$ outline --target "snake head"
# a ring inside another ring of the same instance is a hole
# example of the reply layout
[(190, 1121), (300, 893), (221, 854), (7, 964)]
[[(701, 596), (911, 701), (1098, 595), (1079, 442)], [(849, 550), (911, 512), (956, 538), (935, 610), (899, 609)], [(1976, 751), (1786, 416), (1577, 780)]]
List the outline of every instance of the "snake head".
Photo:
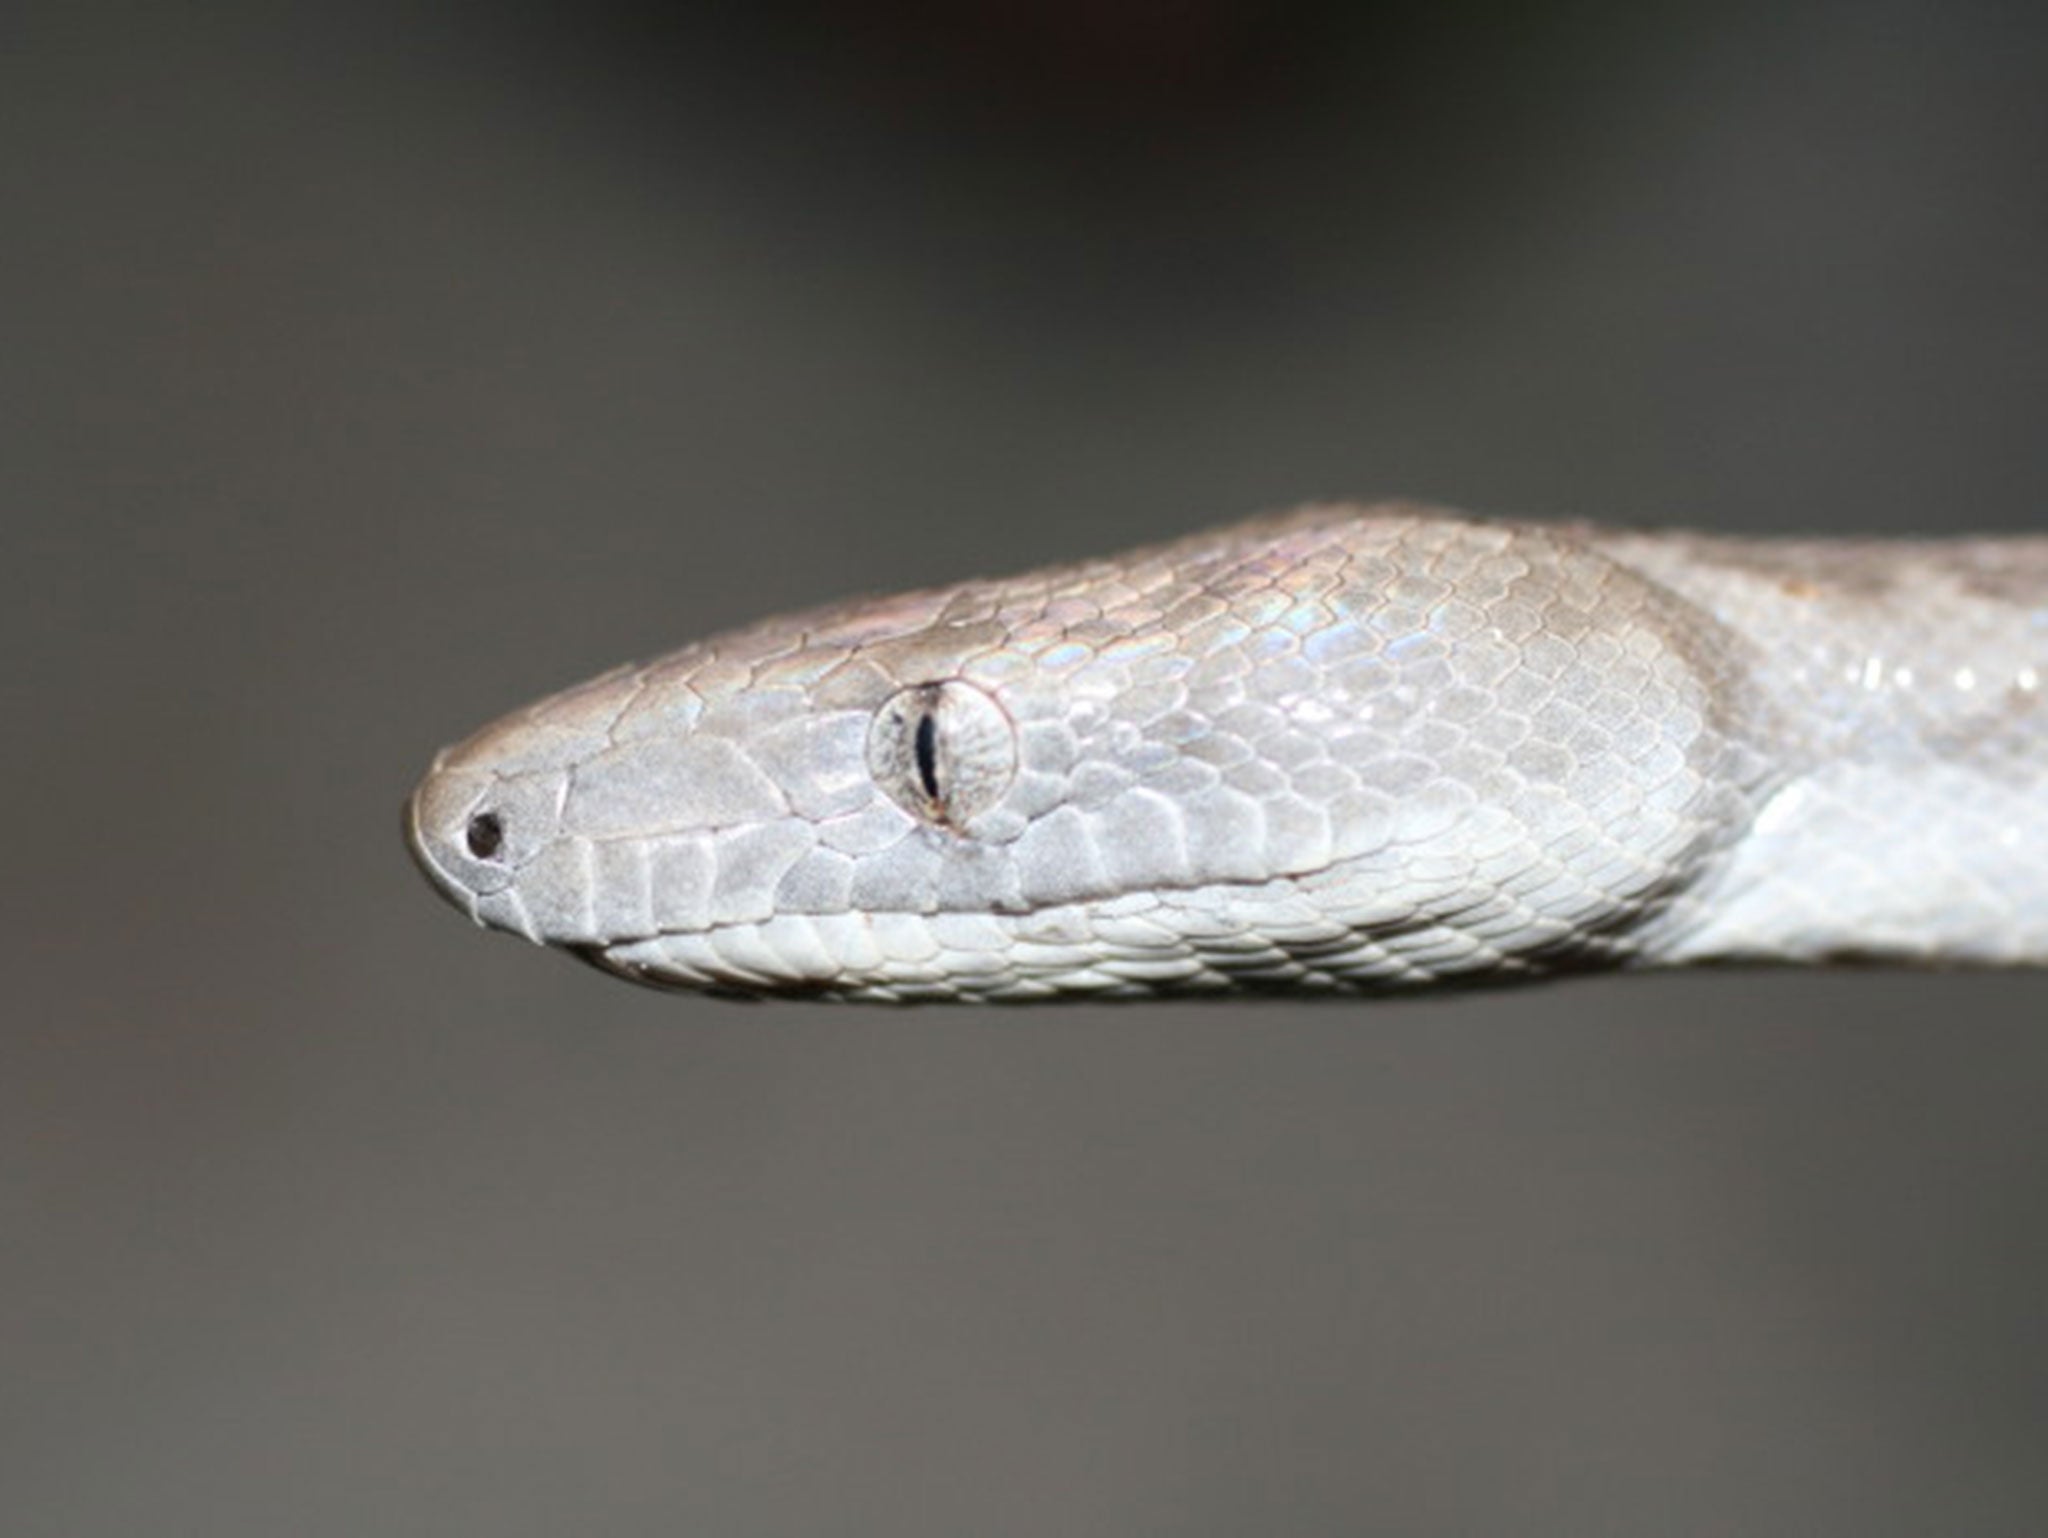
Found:
[(1110, 997), (1265, 988), (1333, 992), (1508, 975), (1563, 965), (1682, 888), (1731, 816), (1721, 804), (1734, 730), (1693, 637), (1699, 617), (1673, 597), (1562, 535), (1409, 508), (1315, 508), (1101, 561), (816, 610), (736, 630), (517, 711), (442, 754), (408, 806), (409, 840), (428, 877), (478, 922), (568, 948), (618, 974), (670, 987), (885, 1000)]

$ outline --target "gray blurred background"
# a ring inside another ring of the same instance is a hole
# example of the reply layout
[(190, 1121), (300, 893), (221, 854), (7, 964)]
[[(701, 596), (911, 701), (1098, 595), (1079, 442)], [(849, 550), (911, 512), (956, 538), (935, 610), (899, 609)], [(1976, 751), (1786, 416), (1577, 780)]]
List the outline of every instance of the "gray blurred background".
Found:
[(414, 875), (398, 840), (398, 804), (433, 748), (525, 698), (765, 611), (1104, 551), (1313, 495), (1413, 493), (1483, 510), (1765, 530), (2048, 530), (2048, 24), (2026, 4), (1270, 6), (1241, 1), (701, 6), (369, 3), (12, 6), (0, 26), (0, 465), (7, 812), (0, 1089), (0, 1529), (11, 1535), (2038, 1534), (2048, 1530), (2048, 989), (2041, 977), (1728, 975), (1599, 981), (1435, 1003), (896, 1013), (722, 1004), (640, 992), (459, 922)]

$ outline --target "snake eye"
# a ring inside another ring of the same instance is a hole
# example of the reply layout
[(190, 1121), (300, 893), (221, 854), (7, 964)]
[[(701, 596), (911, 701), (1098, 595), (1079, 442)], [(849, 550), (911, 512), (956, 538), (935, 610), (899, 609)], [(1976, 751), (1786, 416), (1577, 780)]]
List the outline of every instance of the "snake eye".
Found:
[(867, 758), (871, 774), (884, 791), (903, 808), (930, 823), (958, 829), (999, 799), (1015, 773), (1017, 751), (1014, 730), (1006, 713), (987, 693), (960, 680), (946, 680), (904, 688), (881, 705), (870, 729)]
[(470, 817), (465, 830), (465, 843), (470, 854), (478, 860), (490, 860), (498, 853), (503, 844), (504, 826), (500, 816), (492, 812), (481, 812)]

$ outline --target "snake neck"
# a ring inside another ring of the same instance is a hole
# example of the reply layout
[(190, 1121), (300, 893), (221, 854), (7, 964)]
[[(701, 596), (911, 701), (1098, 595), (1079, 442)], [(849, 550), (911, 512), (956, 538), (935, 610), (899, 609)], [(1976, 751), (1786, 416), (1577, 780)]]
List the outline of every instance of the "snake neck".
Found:
[(1695, 892), (1672, 908), (1643, 956), (1649, 963), (1868, 960), (1930, 964), (2048, 964), (2048, 539), (2018, 539), (1915, 543), (1726, 540), (1667, 535), (1599, 535), (1600, 548), (1708, 613), (1747, 654), (1747, 672), (1760, 702), (1774, 771), (1747, 830)]

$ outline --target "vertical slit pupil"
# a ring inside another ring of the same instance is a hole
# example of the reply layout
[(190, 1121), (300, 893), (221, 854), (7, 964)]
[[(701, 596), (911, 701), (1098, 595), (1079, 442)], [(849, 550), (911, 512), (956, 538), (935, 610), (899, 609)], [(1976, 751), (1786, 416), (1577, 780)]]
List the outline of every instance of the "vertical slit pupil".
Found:
[(935, 803), (940, 800), (937, 766), (936, 722), (934, 714), (928, 711), (920, 717), (914, 736), (914, 756), (919, 777), (926, 798)]

